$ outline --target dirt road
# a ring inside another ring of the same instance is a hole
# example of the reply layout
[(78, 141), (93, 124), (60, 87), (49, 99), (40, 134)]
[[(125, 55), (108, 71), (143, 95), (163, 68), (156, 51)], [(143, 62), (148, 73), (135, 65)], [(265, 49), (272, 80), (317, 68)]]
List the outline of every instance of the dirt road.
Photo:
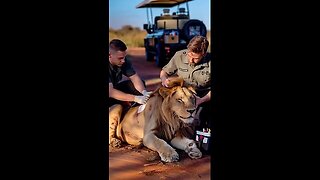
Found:
[(159, 76), (161, 69), (162, 68), (157, 67), (154, 61), (150, 62), (151, 61), (146, 61), (145, 56), (145, 52), (144, 48), (129, 48), (128, 50), (128, 54), (129, 58), (131, 61), (134, 68), (142, 79), (146, 82), (148, 92), (154, 90), (159, 86), (161, 81), (160, 80)]
[[(211, 156), (204, 154), (202, 158), (197, 160), (192, 160), (184, 151), (177, 151), (180, 158), (178, 162), (170, 163), (164, 163), (160, 161), (160, 158), (156, 152), (152, 151), (145, 147), (140, 148), (136, 148), (129, 145), (126, 145), (120, 148), (115, 148), (109, 147), (109, 180), (139, 180), (146, 179), (150, 180), (157, 179), (175, 179), (192, 180), (196, 179), (209, 180), (211, 172), (210, 169)], [(138, 73), (146, 82), (147, 86), (147, 90), (153, 90), (160, 85), (159, 74), (161, 69), (155, 66), (155, 62), (147, 62), (145, 59), (145, 55), (144, 48), (132, 48), (127, 51), (135, 69)]]

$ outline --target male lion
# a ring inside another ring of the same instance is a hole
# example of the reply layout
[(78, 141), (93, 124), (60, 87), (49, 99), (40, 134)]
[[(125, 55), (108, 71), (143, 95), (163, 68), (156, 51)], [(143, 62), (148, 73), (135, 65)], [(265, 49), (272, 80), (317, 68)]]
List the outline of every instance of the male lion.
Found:
[(183, 79), (174, 79), (169, 86), (172, 88), (161, 87), (154, 91), (147, 103), (145, 108), (141, 113), (137, 113), (139, 107), (132, 107), (124, 116), (123, 120), (119, 124), (122, 111), (122, 106), (117, 104), (109, 108), (109, 145), (114, 146), (118, 146), (122, 141), (132, 145), (143, 145), (155, 151), (157, 151), (162, 161), (169, 162), (178, 161), (179, 155), (173, 147), (183, 150), (192, 158), (195, 159), (201, 158), (202, 154), (196, 145), (195, 141), (186, 137), (186, 134), (190, 129), (189, 125), (193, 122), (196, 111), (194, 91), (192, 87), (183, 87)]

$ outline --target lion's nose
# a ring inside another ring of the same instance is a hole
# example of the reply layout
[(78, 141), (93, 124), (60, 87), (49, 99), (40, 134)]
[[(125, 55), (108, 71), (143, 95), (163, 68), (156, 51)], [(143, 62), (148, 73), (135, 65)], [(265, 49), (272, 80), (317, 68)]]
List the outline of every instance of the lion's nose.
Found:
[(186, 111), (192, 114), (195, 110), (196, 109), (194, 109), (192, 110), (188, 110)]

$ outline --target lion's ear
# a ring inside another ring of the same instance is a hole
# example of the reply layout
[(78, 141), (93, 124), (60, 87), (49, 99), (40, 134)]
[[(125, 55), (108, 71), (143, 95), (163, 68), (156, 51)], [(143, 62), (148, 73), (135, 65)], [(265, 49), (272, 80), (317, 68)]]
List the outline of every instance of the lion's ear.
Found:
[(184, 81), (182, 78), (176, 77), (172, 77), (174, 78), (170, 78), (170, 80), (168, 84), (168, 88), (169, 87), (181, 86), (182, 88)]
[(164, 98), (168, 96), (171, 92), (171, 90), (167, 88), (163, 87), (162, 86), (159, 90), (159, 94)]

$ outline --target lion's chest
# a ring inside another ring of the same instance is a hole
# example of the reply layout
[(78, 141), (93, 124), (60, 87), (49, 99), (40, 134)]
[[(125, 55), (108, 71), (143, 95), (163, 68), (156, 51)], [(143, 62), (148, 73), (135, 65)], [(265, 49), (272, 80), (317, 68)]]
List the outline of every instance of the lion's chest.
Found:
[(159, 123), (159, 128), (157, 129), (157, 133), (156, 133), (158, 137), (167, 141), (171, 141), (176, 135), (180, 128), (180, 126), (178, 125), (174, 125), (170, 124), (170, 125), (165, 123), (161, 123), (160, 125)]

